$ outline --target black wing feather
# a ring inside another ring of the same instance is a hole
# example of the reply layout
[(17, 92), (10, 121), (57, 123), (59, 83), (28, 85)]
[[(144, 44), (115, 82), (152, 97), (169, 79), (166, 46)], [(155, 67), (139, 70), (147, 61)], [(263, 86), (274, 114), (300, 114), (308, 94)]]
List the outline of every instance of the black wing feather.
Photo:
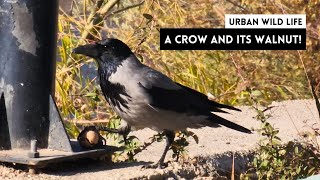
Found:
[(200, 101), (197, 97), (191, 95), (186, 91), (182, 88), (178, 89), (165, 89), (160, 87), (154, 86), (148, 88), (144, 87), (140, 82), (139, 84), (148, 94), (151, 99), (150, 105), (156, 108), (158, 108), (166, 110), (175, 111), (181, 113), (201, 114), (205, 114), (209, 111), (205, 104)]
[(177, 112), (191, 112), (194, 114), (206, 114), (209, 112), (216, 112), (229, 113), (225, 111), (218, 108), (224, 108), (238, 111), (242, 110), (235, 108), (231, 106), (225, 105), (209, 100), (207, 96), (199, 92), (188, 87), (182, 85), (178, 83), (175, 83), (181, 88), (175, 89), (167, 89), (155, 86), (152, 86), (148, 88), (139, 83), (140, 86), (145, 89), (151, 98), (151, 103), (149, 104), (154, 107), (169, 110), (173, 110)]
[(186, 86), (184, 86), (178, 83), (175, 83), (182, 87), (187, 91), (188, 91), (194, 95), (198, 96), (201, 100), (206, 101), (210, 107), (211, 110), (215, 112), (222, 112), (220, 111), (226, 112), (217, 108), (223, 108), (232, 110), (241, 111), (241, 110), (232, 106), (230, 106), (218, 103), (214, 101), (209, 100), (207, 96), (197, 91)]

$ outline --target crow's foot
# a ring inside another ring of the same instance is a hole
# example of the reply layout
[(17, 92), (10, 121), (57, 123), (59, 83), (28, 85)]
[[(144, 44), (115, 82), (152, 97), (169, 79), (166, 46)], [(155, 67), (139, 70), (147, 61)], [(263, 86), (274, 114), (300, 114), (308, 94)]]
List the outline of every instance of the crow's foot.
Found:
[(168, 167), (168, 163), (165, 163), (161, 162), (163, 163), (158, 162), (156, 163), (155, 163), (147, 165), (142, 166), (142, 169), (163, 169), (167, 167)]

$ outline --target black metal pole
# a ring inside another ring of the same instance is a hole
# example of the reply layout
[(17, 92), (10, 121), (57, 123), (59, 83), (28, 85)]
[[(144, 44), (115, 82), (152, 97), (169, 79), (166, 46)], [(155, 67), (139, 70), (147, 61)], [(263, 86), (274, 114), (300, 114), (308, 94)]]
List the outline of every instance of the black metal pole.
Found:
[[(11, 148), (15, 148), (30, 149), (30, 140), (34, 139), (38, 140), (38, 146), (44, 148), (48, 146), (49, 116), (49, 101), (50, 95), (53, 95), (54, 76), (55, 70), (56, 39), (57, 7), (57, 0), (0, 0), (0, 97), (0, 101), (6, 102), (1, 104), (5, 104), (6, 114), (6, 118), (0, 110), (0, 126), (6, 120), (10, 136)], [(8, 132), (1, 131), (0, 136)], [(0, 142), (0, 149), (1, 145), (6, 143)]]

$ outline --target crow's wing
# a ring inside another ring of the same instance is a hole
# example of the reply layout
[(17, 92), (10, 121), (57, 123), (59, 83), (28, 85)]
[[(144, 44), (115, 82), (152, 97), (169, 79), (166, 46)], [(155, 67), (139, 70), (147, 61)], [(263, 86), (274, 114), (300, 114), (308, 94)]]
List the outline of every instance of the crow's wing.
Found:
[(167, 110), (171, 110), (183, 113), (183, 112), (195, 114), (207, 114), (211, 112), (226, 112), (218, 108), (223, 108), (235, 110), (240, 111), (240, 110), (231, 106), (224, 105), (213, 101), (210, 101), (207, 96), (197, 91), (182, 85), (173, 81), (169, 78), (161, 73), (150, 68), (147, 67), (143, 69), (143, 80), (138, 84), (148, 93), (150, 100), (150, 105), (156, 108), (159, 108)]
[(169, 78), (161, 73), (150, 68), (146, 68), (142, 71), (143, 77), (139, 83), (139, 86), (145, 90), (148, 95), (150, 102), (149, 104), (153, 107), (176, 112), (183, 113), (191, 115), (204, 115), (208, 116), (208, 120), (210, 120), (215, 123), (220, 124), (233, 129), (243, 132), (248, 133), (252, 132), (248, 129), (225, 119), (216, 115), (210, 112), (226, 112), (218, 108), (225, 108), (240, 111), (239, 109), (212, 101), (209, 100), (206, 95), (187, 87), (180, 84), (174, 82)]
[(218, 112), (219, 112), (223, 111), (217, 108), (223, 108), (232, 110), (241, 111), (241, 110), (232, 106), (230, 106), (223, 104), (218, 103), (214, 101), (209, 100), (207, 96), (195, 90), (188, 87), (182, 85), (178, 83), (175, 84), (177, 84), (185, 89), (185, 90), (201, 99), (202, 101), (206, 101), (210, 107), (211, 111)]

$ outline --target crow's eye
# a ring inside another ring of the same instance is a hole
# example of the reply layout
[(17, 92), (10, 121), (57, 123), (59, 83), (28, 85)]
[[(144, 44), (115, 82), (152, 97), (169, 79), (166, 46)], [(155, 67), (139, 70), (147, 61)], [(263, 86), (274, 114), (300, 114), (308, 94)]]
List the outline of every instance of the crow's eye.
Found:
[(105, 45), (102, 47), (107, 48), (107, 46)]

